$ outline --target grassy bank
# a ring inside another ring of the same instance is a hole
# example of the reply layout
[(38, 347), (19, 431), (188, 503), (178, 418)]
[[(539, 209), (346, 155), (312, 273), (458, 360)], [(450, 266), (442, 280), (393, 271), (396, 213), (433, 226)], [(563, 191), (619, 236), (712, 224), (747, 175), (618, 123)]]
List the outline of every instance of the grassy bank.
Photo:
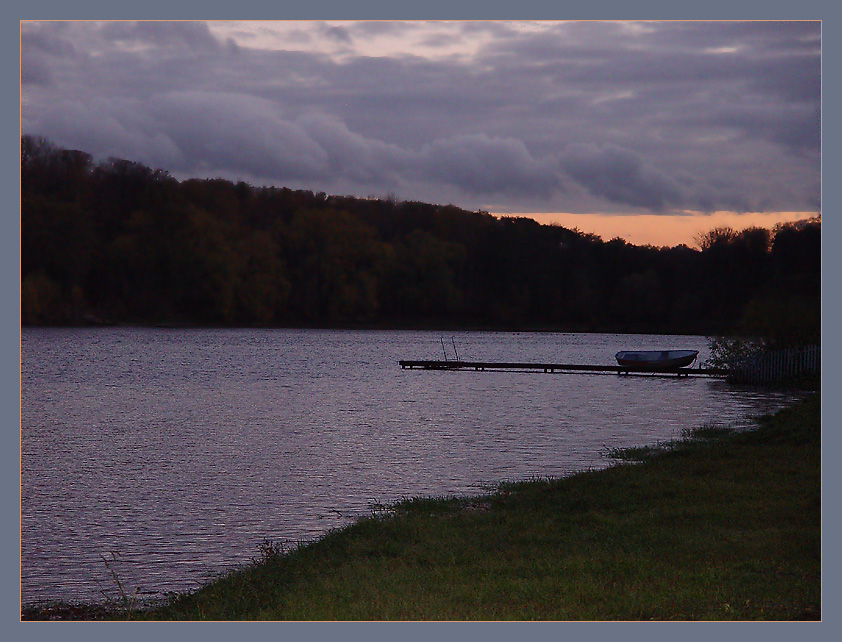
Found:
[(470, 499), (427, 499), (402, 502), (387, 516), (373, 517), (288, 552), (267, 544), (259, 562), (141, 617), (156, 619), (418, 620), (488, 620), (511, 619), (568, 620), (795, 620), (820, 618), (821, 559), (820, 402), (819, 395), (760, 422), (758, 430), (737, 433), (719, 429), (700, 429), (690, 438), (659, 448), (617, 452), (622, 459), (643, 459), (640, 465), (623, 465), (553, 481), (533, 481), (502, 486), (493, 496)]

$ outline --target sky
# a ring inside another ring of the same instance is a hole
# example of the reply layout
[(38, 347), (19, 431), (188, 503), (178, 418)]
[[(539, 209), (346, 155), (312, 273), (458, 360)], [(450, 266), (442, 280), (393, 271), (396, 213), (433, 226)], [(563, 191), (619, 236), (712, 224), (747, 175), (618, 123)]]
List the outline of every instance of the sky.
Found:
[(259, 21), (25, 22), (21, 22), (21, 133), (46, 137), (58, 146), (86, 151), (100, 161), (115, 156), (165, 170), (177, 178), (215, 177), (336, 194), (442, 203), (502, 215), (525, 216), (639, 244), (693, 245), (695, 236), (716, 226), (763, 226), (815, 216), (821, 212), (821, 23), (816, 21), (571, 21), (368, 21), (350, 22)]

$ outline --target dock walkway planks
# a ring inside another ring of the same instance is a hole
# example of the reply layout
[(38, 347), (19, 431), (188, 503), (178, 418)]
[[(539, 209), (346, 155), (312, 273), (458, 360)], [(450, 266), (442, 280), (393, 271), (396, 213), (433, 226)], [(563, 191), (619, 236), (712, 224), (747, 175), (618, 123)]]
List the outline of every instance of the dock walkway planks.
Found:
[(630, 368), (622, 366), (574, 364), (530, 363), (506, 362), (482, 362), (447, 360), (402, 360), (398, 362), (402, 369), (451, 370), (469, 370), (482, 371), (509, 370), (528, 371), (539, 370), (546, 373), (561, 372), (604, 372), (620, 374), (650, 374), (688, 376), (726, 376), (727, 370), (715, 368), (681, 368), (665, 371), (655, 371)]

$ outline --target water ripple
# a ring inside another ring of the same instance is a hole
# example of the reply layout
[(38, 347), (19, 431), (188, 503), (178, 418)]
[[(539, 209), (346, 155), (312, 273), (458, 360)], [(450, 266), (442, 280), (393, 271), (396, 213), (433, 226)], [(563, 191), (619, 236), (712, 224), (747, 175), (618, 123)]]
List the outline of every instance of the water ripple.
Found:
[[(400, 370), (398, 360), (440, 357), (440, 335), (429, 332), (355, 332), (286, 330), (181, 330), (113, 329), (24, 329), (22, 333), (21, 452), (21, 600), (97, 600), (114, 592), (114, 573), (134, 589), (155, 593), (191, 589), (228, 568), (250, 562), (264, 538), (289, 543), (307, 540), (402, 497), (477, 493), (501, 481), (562, 475), (607, 464), (602, 454), (609, 448), (646, 444), (681, 436), (683, 430), (705, 424), (739, 422), (787, 404), (787, 396), (700, 379), (516, 372), (433, 372)], [(457, 333), (455, 339), (462, 359), (610, 364), (617, 349), (692, 348), (707, 352), (703, 337), (505, 333)]]

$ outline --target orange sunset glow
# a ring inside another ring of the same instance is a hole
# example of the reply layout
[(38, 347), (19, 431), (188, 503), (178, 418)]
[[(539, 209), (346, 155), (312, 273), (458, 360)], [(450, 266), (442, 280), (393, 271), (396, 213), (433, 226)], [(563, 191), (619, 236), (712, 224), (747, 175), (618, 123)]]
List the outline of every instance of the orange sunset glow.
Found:
[(625, 215), (554, 213), (528, 214), (496, 214), (500, 216), (522, 216), (532, 218), (543, 224), (557, 224), (570, 229), (575, 228), (583, 232), (596, 234), (606, 241), (619, 237), (634, 245), (650, 245), (660, 247), (671, 247), (682, 244), (692, 247), (696, 245), (695, 239), (697, 235), (718, 227), (727, 226), (739, 231), (751, 227), (773, 228), (777, 224), (807, 219), (817, 216), (817, 212), (736, 213), (723, 211), (709, 214), (695, 213), (661, 215), (647, 214)]

